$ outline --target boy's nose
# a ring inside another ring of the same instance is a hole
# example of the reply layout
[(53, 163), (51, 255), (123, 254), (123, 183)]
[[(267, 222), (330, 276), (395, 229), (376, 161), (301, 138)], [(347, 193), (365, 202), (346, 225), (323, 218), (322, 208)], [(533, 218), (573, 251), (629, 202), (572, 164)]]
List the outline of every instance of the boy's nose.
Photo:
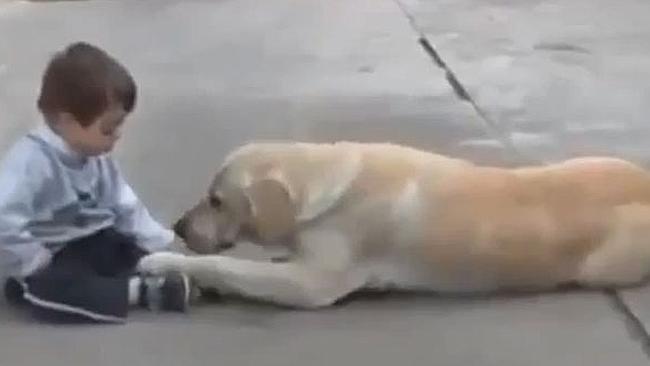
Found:
[(184, 239), (186, 225), (186, 221), (184, 218), (180, 218), (173, 226), (173, 230), (178, 237), (182, 239)]

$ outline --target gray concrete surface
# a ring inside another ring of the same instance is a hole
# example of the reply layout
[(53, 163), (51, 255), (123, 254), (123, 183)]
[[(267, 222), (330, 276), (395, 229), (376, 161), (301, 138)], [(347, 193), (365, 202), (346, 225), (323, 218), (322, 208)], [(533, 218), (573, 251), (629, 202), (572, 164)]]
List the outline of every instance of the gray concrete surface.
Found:
[[(558, 0), (515, 1), (511, 0), (399, 0), (418, 28), (435, 46), (440, 55), (450, 66), (477, 103), (506, 129), (522, 150), (541, 159), (552, 160), (580, 155), (601, 154), (616, 155), (647, 163), (650, 150), (646, 142), (650, 132), (647, 115), (650, 110), (650, 49), (647, 44), (650, 37), (650, 3), (643, 0), (578, 0), (569, 2)], [(478, 140), (470, 143), (498, 146), (495, 141)]]
[[(140, 84), (141, 99), (116, 153), (134, 187), (162, 221), (170, 222), (205, 190), (214, 167), (229, 149), (247, 140), (275, 138), (320, 141), (343, 139), (399, 142), (485, 162), (511, 165), (520, 158), (501, 148), (471, 105), (458, 99), (441, 71), (417, 43), (422, 30), (475, 99), (477, 104), (510, 131), (524, 151), (550, 158), (601, 150), (638, 157), (643, 150), (643, 113), (648, 97), (643, 43), (650, 44), (640, 13), (645, 10), (641, 2), (623, 1), (572, 2), (570, 6), (546, 1), (475, 1), (305, 0), (240, 0), (200, 1), (144, 0), (140, 1), (0, 2), (0, 154), (38, 119), (33, 106), (40, 74), (49, 54), (75, 39), (99, 44), (125, 62)], [(629, 318), (600, 293), (568, 293), (479, 299), (452, 299), (410, 296), (392, 296), (355, 300), (324, 312), (300, 312), (231, 300), (197, 305), (189, 315), (153, 314), (136, 310), (127, 325), (100, 327), (55, 327), (32, 323), (25, 315), (0, 305), (0, 365), (60, 364), (203, 365), (403, 364), (424, 365), (640, 365), (649, 362), (629, 325)], [(641, 288), (622, 297), (637, 315), (650, 322), (648, 291)], [(606, 37), (577, 32), (585, 27), (611, 31)], [(633, 152), (615, 147), (613, 143), (637, 141)], [(619, 16), (603, 19), (607, 9), (616, 6)], [(522, 36), (528, 47), (515, 48)]]
[[(623, 321), (613, 314), (605, 299), (597, 294), (586, 295), (562, 294), (553, 296), (468, 300), (460, 300), (393, 297), (354, 301), (339, 307), (317, 313), (279, 310), (266, 307), (234, 302), (200, 305), (189, 316), (136, 313), (127, 325), (103, 327), (82, 326), (65, 328), (29, 324), (17, 320), (15, 315), (3, 317), (1, 360), (3, 364), (15, 366), (31, 366), (45, 361), (55, 365), (267, 365), (271, 366), (298, 365), (452, 365), (456, 366), (551, 365), (638, 366), (647, 364), (647, 360), (634, 342), (625, 341), (628, 336)], [(25, 350), (37, 350), (26, 355)]]

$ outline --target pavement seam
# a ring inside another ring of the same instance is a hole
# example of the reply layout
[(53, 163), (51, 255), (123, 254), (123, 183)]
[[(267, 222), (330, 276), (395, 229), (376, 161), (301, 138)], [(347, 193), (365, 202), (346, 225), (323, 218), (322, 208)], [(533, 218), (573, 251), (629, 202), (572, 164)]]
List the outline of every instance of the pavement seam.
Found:
[[(503, 144), (505, 148), (519, 158), (531, 163), (538, 163), (547, 164), (547, 162), (542, 160), (533, 158), (522, 152), (514, 143), (511, 138), (510, 134), (503, 130), (500, 124), (492, 118), (478, 105), (450, 67), (443, 59), (418, 25), (414, 17), (400, 0), (392, 0), (398, 7), (402, 13), (408, 20), (412, 29), (418, 36), (418, 42), (421, 47), (428, 55), (436, 66), (444, 70), (446, 79), (456, 95), (460, 100), (469, 103), (476, 112), (484, 124), (484, 128)], [(618, 291), (614, 290), (607, 290), (602, 293), (610, 300), (610, 306), (617, 313), (623, 316), (627, 328), (631, 338), (640, 344), (645, 355), (650, 359), (650, 333), (644, 324), (625, 301)]]
[(435, 65), (442, 69), (445, 73), (445, 77), (448, 83), (451, 87), (456, 95), (461, 101), (469, 103), (475, 111), (483, 123), (482, 128), (489, 134), (490, 134), (515, 156), (523, 163), (534, 164), (546, 162), (528, 155), (519, 149), (513, 141), (510, 134), (502, 128), (500, 123), (495, 120), (482, 108), (478, 105), (453, 71), (436, 50), (432, 43), (428, 40), (426, 36), (406, 7), (400, 0), (392, 0), (408, 20), (412, 29), (418, 36), (418, 43), (425, 53), (431, 58)]
[(632, 339), (638, 342), (641, 346), (643, 351), (648, 359), (650, 359), (650, 335), (643, 322), (634, 312), (630, 306), (625, 301), (618, 291), (614, 290), (605, 290), (603, 294), (610, 299), (610, 304), (613, 309), (624, 317), (625, 324)]

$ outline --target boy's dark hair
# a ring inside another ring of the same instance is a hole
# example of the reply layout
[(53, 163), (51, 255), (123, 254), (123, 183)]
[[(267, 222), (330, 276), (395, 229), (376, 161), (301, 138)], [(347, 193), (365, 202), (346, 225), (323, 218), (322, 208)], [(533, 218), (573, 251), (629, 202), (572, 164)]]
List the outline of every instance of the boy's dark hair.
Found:
[(38, 107), (47, 119), (57, 112), (64, 112), (71, 113), (79, 122), (82, 126), (87, 127), (113, 103), (118, 103), (128, 112), (132, 111), (136, 103), (137, 87), (128, 70), (112, 57), (99, 48), (84, 42), (79, 42), (70, 45), (64, 50), (56, 54), (50, 61), (43, 75)]

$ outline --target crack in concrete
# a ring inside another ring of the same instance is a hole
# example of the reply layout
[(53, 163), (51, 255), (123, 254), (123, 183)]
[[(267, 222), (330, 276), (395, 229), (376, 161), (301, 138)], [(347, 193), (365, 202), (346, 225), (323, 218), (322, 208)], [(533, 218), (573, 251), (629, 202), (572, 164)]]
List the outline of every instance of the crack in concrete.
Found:
[(610, 304), (613, 309), (624, 317), (625, 324), (632, 339), (640, 343), (642, 349), (646, 356), (650, 359), (650, 334), (641, 320), (627, 304), (617, 290), (605, 290), (604, 293), (610, 300)]
[[(518, 149), (512, 140), (510, 134), (502, 129), (499, 123), (491, 118), (475, 101), (467, 90), (444, 60), (436, 50), (432, 43), (428, 40), (425, 34), (419, 27), (414, 17), (400, 0), (393, 0), (403, 14), (408, 20), (413, 30), (418, 36), (418, 42), (423, 49), (437, 66), (444, 70), (446, 79), (456, 95), (462, 101), (467, 102), (471, 105), (483, 122), (488, 133), (492, 133), (504, 146), (514, 154), (525, 161), (546, 164), (543, 160), (531, 158)], [(638, 342), (641, 346), (644, 353), (650, 360), (650, 333), (644, 324), (616, 290), (607, 290), (602, 293), (610, 299), (610, 304), (613, 310), (624, 318), (625, 323), (632, 340)]]
[(453, 71), (443, 59), (418, 25), (414, 17), (407, 9), (400, 0), (393, 0), (403, 14), (408, 20), (413, 30), (418, 36), (418, 42), (422, 48), (437, 66), (445, 71), (445, 78), (458, 98), (462, 101), (469, 103), (475, 111), (483, 123), (483, 129), (490, 134), (502, 144), (504, 148), (508, 150), (515, 156), (520, 159), (520, 163), (529, 164), (547, 163), (544, 161), (530, 156), (519, 149), (513, 141), (510, 134), (502, 129), (499, 123), (489, 116), (489, 114), (478, 105)]

